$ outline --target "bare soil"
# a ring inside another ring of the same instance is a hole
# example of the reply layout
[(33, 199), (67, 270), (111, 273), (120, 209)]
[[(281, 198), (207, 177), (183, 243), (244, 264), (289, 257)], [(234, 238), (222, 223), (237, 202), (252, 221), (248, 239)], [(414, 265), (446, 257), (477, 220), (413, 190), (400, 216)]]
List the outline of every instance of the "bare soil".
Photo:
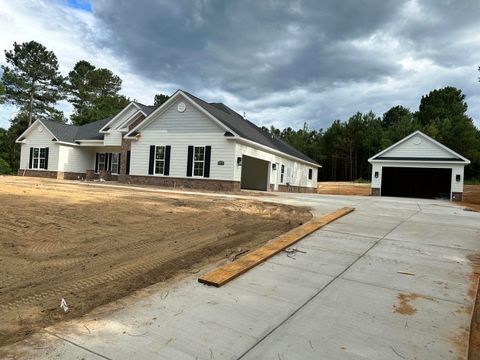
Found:
[(469, 349), (468, 360), (480, 360), (480, 293), (478, 288), (478, 284), (480, 273), (480, 254), (475, 254), (468, 257), (472, 263), (472, 267), (473, 267), (471, 275), (472, 286), (471, 287), (471, 294), (475, 297), (476, 301), (473, 313), (470, 330)]
[(350, 195), (371, 196), (371, 185), (368, 183), (339, 182), (338, 182), (318, 182), (317, 192), (321, 194), (342, 195)]
[(459, 203), (462, 205), (473, 210), (480, 211), (480, 185), (464, 185), (464, 197), (463, 202)]
[[(207, 263), (234, 256), (262, 245), (271, 239), (311, 219), (308, 209), (253, 201), (193, 195), (151, 193), (127, 189), (88, 187), (77, 183), (33, 178), (0, 177), (0, 346), (16, 341), (37, 330), (53, 323), (81, 316), (98, 306), (116, 300), (137, 290), (180, 274), (195, 272)], [(59, 306), (64, 297), (70, 308), (66, 314)]]

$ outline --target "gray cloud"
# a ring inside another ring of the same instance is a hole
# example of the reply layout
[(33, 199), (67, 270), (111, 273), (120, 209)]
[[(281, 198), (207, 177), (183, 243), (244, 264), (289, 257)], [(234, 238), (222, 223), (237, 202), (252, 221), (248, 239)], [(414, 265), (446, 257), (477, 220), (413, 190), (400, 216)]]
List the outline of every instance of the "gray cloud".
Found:
[(373, 109), (381, 113), (398, 102), (415, 108), (421, 95), (437, 86), (455, 85), (475, 91), (462, 71), (456, 71), (457, 68), (474, 66), (480, 55), (477, 33), (480, 28), (477, 18), (480, 8), (478, 1), (369, 1), (241, 1), (144, 1), (140, 7), (136, 2), (103, 0), (93, 3), (94, 14), (109, 32), (108, 45), (119, 56), (127, 60), (136, 72), (147, 78), (170, 83), (197, 93), (214, 93), (232, 101), (240, 108), (260, 117), (259, 122), (270, 121), (264, 116), (274, 116), (277, 124), (299, 127), (305, 120), (323, 128), (336, 117), (345, 118), (358, 110), (365, 111)]
[(63, 0), (33, 3), (22, 0), (14, 6), (6, 6), (8, 16), (0, 17), (6, 31), (0, 44), (7, 49), (13, 41), (34, 38), (54, 50), (62, 64), (69, 68), (82, 58), (110, 68), (122, 77), (125, 95), (149, 103), (156, 92), (169, 92), (181, 87), (211, 101), (224, 101), (239, 112), (245, 111), (250, 119), (261, 125), (301, 127), (306, 120), (314, 128), (327, 127), (335, 118), (346, 119), (357, 111), (374, 111), (380, 115), (393, 105), (401, 104), (416, 111), (421, 96), (436, 88), (449, 85), (461, 88), (466, 94), (471, 116), (480, 120), (478, 69), (480, 61), (480, 25), (477, 19), (480, 8), (479, 0), (371, 0), (364, 2), (354, 0), (336, 1), (296, 0), (292, 1), (154, 0), (133, 1), (125, 0), (93, 0), (93, 14), (68, 8)]

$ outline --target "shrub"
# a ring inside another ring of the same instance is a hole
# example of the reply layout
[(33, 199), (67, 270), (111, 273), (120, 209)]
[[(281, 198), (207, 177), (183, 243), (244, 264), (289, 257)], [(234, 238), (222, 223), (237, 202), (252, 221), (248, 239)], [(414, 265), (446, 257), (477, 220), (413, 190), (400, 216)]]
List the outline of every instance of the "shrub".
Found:
[(0, 158), (0, 174), (8, 174), (8, 175), (12, 174), (12, 170), (10, 166), (4, 159)]

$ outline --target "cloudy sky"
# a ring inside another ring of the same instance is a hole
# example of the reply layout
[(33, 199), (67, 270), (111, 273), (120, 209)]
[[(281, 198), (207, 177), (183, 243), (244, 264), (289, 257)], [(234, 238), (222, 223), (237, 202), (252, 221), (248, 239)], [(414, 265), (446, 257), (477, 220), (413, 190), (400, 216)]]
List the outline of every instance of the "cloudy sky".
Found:
[[(171, 93), (180, 87), (208, 101), (224, 102), (259, 125), (297, 128), (308, 122), (311, 128), (325, 128), (336, 118), (345, 120), (357, 111), (365, 112), (372, 110), (379, 115), (398, 103), (417, 111), (421, 96), (433, 89), (450, 85), (461, 88), (467, 96), (470, 115), (480, 127), (480, 84), (478, 80), (480, 60), (480, 0), (375, 0), (269, 1), (245, 0), (241, 1), (207, 0), (92, 0), (0, 0), (0, 63), (4, 64), (3, 50), (12, 48), (13, 42), (36, 40), (56, 53), (63, 73), (67, 74), (78, 60), (84, 59), (99, 67), (108, 67), (123, 79), (123, 94), (150, 105), (155, 93)], [(3, 105), (0, 109), (0, 127), (8, 127), (8, 121), (17, 109)], [(67, 102), (58, 106), (68, 114), (72, 111)]]

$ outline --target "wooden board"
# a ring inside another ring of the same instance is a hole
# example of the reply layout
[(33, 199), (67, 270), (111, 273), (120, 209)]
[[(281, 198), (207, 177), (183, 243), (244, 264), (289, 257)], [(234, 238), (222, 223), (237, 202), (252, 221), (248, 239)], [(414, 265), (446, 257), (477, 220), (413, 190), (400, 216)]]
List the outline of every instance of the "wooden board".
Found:
[(306, 236), (354, 210), (354, 208), (345, 207), (321, 217), (312, 219), (312, 220), (290, 231), (275, 238), (265, 245), (245, 255), (232, 263), (227, 264), (204, 275), (197, 280), (201, 283), (218, 287), (223, 285), (264, 261), (297, 242)]

